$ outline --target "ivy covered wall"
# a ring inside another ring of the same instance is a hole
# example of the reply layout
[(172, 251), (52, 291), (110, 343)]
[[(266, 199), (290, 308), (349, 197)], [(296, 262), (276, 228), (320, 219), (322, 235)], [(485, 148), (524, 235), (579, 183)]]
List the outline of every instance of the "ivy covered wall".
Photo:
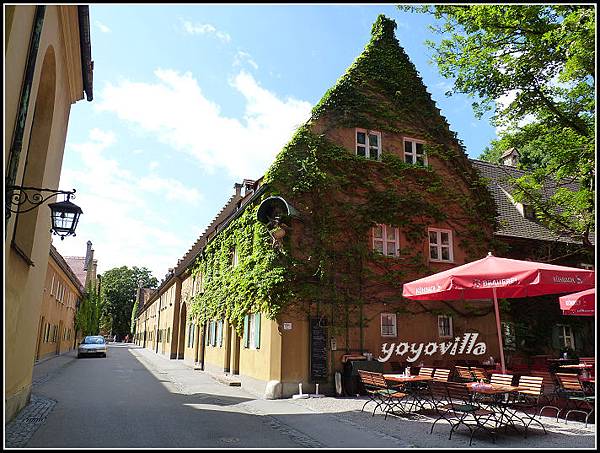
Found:
[[(196, 296), (190, 315), (201, 320), (225, 318), (241, 332), (244, 314), (258, 310), (274, 320), (283, 310), (327, 316), (332, 328), (339, 333), (366, 323), (364, 306), (368, 304), (403, 301), (398, 310), (417, 312), (423, 308), (401, 298), (403, 282), (442, 270), (439, 265), (430, 265), (427, 253), (427, 228), (433, 226), (452, 229), (458, 263), (479, 258), (494, 248), (495, 207), (484, 183), (470, 165), (462, 147), (431, 99), (415, 69), (394, 36), (395, 23), (381, 15), (374, 24), (371, 42), (346, 73), (315, 107), (311, 119), (299, 129), (278, 155), (262, 181), (268, 190), (209, 243), (197, 261), (194, 272), (203, 274), (204, 293)], [(299, 213), (298, 218), (286, 218), (287, 229), (281, 245), (274, 242), (266, 227), (255, 219), (260, 200), (271, 195), (282, 195)], [(378, 223), (400, 228), (400, 257), (387, 257), (373, 253), (370, 238), (371, 228)], [(354, 141), (354, 127), (382, 132), (382, 159), (375, 162), (356, 155), (353, 146), (341, 146)], [(404, 163), (402, 140), (406, 135), (424, 140), (429, 166), (423, 166)], [(482, 315), (476, 307), (463, 315)], [(234, 249), (238, 265), (232, 266)]]

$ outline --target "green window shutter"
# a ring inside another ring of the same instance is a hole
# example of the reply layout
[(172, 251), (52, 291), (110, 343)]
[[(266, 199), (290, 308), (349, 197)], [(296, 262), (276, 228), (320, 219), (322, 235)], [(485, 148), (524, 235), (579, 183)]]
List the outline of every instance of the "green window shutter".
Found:
[(245, 348), (249, 348), (249, 316), (245, 314), (244, 319), (244, 323), (243, 340), (244, 346)]
[(260, 313), (256, 313), (254, 314), (255, 318), (255, 343), (254, 347), (257, 349), (261, 348), (260, 347), (260, 327), (261, 315)]

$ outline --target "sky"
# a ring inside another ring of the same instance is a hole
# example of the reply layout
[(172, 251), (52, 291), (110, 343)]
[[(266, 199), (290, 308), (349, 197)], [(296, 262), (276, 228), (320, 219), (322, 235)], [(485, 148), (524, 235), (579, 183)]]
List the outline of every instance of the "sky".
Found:
[(419, 72), (427, 88), (471, 158), (477, 158), (497, 133), (488, 118), (476, 119), (471, 108), (472, 99), (459, 95), (445, 97), (453, 82), (442, 77), (430, 60), (432, 52), (425, 46), (426, 39), (438, 39), (426, 26), (434, 22), (432, 16), (399, 11), (394, 5), (246, 5), (191, 5), (91, 4), (90, 9), (91, 46), (93, 62), (93, 101), (82, 100), (72, 105), (59, 187), (62, 191), (76, 189), (74, 201), (83, 211), (75, 236), (59, 240), (53, 235), (53, 243), (63, 256), (85, 256), (87, 240), (92, 242), (99, 273), (121, 266), (147, 267), (159, 281), (182, 258), (232, 195), (237, 181), (260, 178), (297, 128), (307, 120), (314, 105), (357, 58), (371, 38), (371, 28), (379, 13), (397, 21), (396, 37)]

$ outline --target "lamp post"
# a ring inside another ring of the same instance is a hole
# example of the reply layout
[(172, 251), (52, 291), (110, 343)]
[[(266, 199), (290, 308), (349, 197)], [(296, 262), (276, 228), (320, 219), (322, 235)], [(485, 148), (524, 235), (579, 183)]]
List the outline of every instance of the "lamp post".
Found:
[[(61, 202), (50, 203), (52, 227), (50, 231), (54, 234), (59, 235), (62, 241), (65, 236), (74, 235), (80, 216), (83, 212), (80, 207), (70, 201), (70, 197), (74, 197), (75, 189), (68, 191), (20, 186), (10, 185), (5, 188), (6, 191), (5, 219), (8, 220), (12, 213), (19, 214), (31, 211), (47, 201), (52, 197), (58, 194), (62, 194), (66, 196), (65, 200)], [(47, 191), (47, 195), (42, 193)]]

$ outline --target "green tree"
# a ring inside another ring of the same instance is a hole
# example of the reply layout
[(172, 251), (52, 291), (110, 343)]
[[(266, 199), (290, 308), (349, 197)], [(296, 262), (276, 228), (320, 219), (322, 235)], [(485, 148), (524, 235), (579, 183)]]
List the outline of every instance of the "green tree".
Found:
[(139, 285), (150, 288), (156, 288), (158, 284), (158, 280), (151, 275), (151, 271), (144, 267), (140, 268), (135, 266), (131, 268), (123, 266), (118, 268), (114, 268), (106, 272), (102, 276), (102, 282), (103, 314), (110, 322), (112, 333), (122, 337), (131, 332), (131, 316), (137, 289)]
[(82, 335), (94, 335), (99, 333), (98, 312), (99, 314), (99, 297), (95, 289), (89, 284), (88, 284), (78, 307), (75, 319), (75, 323), (76, 331), (82, 332)]
[[(480, 159), (498, 162), (502, 152), (510, 148), (516, 148), (521, 156), (520, 168), (526, 171), (525, 176), (514, 180), (516, 200), (533, 206), (539, 220), (556, 232), (578, 238), (589, 250), (593, 250), (589, 233), (594, 230), (595, 202), (595, 7), (590, 5), (430, 5), (426, 6), (399, 6), (404, 10), (431, 14), (439, 21), (429, 28), (442, 37), (440, 42), (426, 41), (434, 53), (432, 59), (443, 76), (454, 80), (454, 88), (445, 94), (463, 93), (473, 98), (473, 110), (480, 117), (487, 112), (492, 112), (492, 124), (500, 128), (499, 135), (483, 153)], [(551, 198), (543, 197), (543, 185), (550, 183), (557, 188)]]

